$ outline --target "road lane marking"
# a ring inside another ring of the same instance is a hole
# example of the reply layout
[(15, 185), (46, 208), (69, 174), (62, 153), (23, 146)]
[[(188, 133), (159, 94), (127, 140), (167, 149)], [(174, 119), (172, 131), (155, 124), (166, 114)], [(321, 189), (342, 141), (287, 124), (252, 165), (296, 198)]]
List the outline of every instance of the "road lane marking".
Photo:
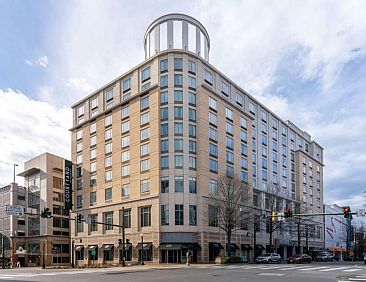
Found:
[(268, 273), (260, 273), (256, 275), (265, 276), (283, 276), (286, 274), (280, 273), (270, 273), (266, 272)]
[(318, 271), (326, 272), (336, 270), (346, 269), (350, 267), (348, 266), (346, 267), (338, 267), (326, 269), (320, 270)]
[(357, 268), (359, 269), (352, 269), (344, 270), (342, 271), (349, 272), (353, 272), (363, 270), (361, 269)]
[(329, 268), (326, 266), (323, 266), (319, 267), (314, 267), (303, 269), (298, 269), (302, 271), (316, 270), (320, 269)]

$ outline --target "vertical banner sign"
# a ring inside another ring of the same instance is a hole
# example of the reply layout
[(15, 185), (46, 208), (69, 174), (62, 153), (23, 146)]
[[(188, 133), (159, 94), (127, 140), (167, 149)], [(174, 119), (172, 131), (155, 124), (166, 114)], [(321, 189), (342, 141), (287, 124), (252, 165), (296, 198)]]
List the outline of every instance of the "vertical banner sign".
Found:
[(64, 163), (64, 206), (65, 210), (72, 210), (72, 162), (67, 160), (65, 160)]

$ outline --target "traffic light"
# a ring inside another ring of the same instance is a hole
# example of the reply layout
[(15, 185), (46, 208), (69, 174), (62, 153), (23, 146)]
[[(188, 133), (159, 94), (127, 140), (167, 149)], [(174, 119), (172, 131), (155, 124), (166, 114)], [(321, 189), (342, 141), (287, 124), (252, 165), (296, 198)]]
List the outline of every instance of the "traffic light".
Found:
[(290, 208), (286, 207), (284, 211), (284, 218), (288, 218), (292, 217), (292, 213)]
[(130, 240), (128, 239), (126, 239), (126, 244), (130, 244)]
[(44, 208), (44, 209), (41, 213), (41, 217), (44, 218), (52, 218), (52, 214), (49, 208)]
[(344, 218), (349, 218), (351, 215), (351, 211), (349, 206), (345, 207), (343, 207), (343, 210)]
[(77, 223), (81, 223), (82, 221), (82, 215), (81, 214), (77, 214)]

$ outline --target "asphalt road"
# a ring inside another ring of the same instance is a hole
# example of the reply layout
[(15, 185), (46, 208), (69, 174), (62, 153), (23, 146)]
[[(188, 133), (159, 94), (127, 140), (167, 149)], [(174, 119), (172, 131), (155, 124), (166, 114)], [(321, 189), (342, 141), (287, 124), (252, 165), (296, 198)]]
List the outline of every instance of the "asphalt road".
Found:
[(98, 269), (44, 270), (28, 268), (13, 270), (0, 270), (0, 281), (26, 282), (37, 281), (41, 282), (46, 281), (69, 282), (76, 281), (81, 282), (104, 281), (102, 282), (123, 281), (131, 281), (135, 282), (152, 281), (172, 281), (176, 282), (187, 281), (197, 281), (201, 282), (210, 281), (230, 281), (289, 282), (295, 282), (312, 281), (316, 282), (335, 281), (366, 281), (366, 267), (360, 263), (347, 263), (335, 262), (333, 263), (317, 263), (297, 265), (279, 264), (273, 264), (269, 265), (263, 264), (258, 265), (254, 264), (226, 265), (193, 265), (189, 267), (180, 265), (178, 266), (161, 266), (157, 265), (153, 266), (120, 268)]

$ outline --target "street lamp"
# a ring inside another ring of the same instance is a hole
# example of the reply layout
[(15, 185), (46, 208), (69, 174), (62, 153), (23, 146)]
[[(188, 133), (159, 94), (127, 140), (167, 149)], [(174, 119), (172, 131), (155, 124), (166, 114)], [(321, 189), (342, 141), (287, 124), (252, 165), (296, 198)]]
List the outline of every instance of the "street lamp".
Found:
[(16, 172), (15, 174), (16, 167), (19, 165), (17, 164), (13, 164), (13, 183), (15, 183), (16, 179), (15, 180), (16, 176)]
[(141, 265), (144, 265), (143, 253), (144, 249), (143, 242), (143, 233), (140, 234), (141, 238)]
[(71, 267), (74, 268), (75, 266), (75, 262), (74, 264), (75, 259), (75, 255), (74, 246), (75, 248), (74, 244), (76, 240), (79, 240), (80, 243), (82, 243), (82, 239), (77, 238), (73, 240), (72, 241), (72, 245), (71, 260)]

